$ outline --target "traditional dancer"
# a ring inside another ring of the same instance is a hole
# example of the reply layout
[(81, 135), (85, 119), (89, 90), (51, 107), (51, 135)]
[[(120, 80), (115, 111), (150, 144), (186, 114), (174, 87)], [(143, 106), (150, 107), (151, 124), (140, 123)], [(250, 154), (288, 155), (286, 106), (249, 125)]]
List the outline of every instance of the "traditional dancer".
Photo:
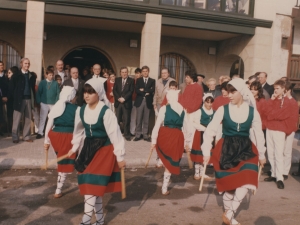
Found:
[(202, 108), (198, 110), (193, 114), (193, 118), (192, 123), (195, 131), (194, 132), (194, 136), (191, 151), (191, 160), (196, 163), (195, 164), (195, 170), (194, 179), (196, 180), (200, 180), (203, 175), (205, 180), (209, 180), (213, 179), (204, 173), (203, 160), (203, 154), (201, 149), (201, 145), (203, 142), (203, 134), (206, 129), (206, 128), (213, 118), (215, 112), (213, 111), (212, 106), (214, 99), (211, 93), (209, 93), (204, 95), (203, 100), (204, 103)]
[(267, 117), (267, 121), (266, 126), (267, 130), (266, 134), (267, 138), (267, 145), (268, 157), (271, 167), (271, 175), (263, 180), (270, 183), (276, 180), (277, 188), (284, 189), (283, 177), (284, 171), (284, 155), (285, 143), (287, 135), (289, 135), (290, 127), (291, 126), (290, 122), (293, 116), (293, 108), (291, 100), (284, 96), (285, 90), (285, 81), (281, 80), (277, 80), (274, 84), (274, 93), (271, 98), (267, 103), (265, 113)]
[(168, 187), (171, 174), (180, 175), (180, 169), (179, 165), (185, 146), (189, 144), (191, 138), (186, 135), (183, 135), (182, 128), (186, 129), (187, 122), (186, 121), (186, 115), (181, 104), (178, 102), (178, 98), (179, 90), (168, 90), (167, 95), (168, 104), (161, 107), (154, 127), (152, 133), (152, 142), (151, 151), (156, 148), (157, 153), (163, 164), (165, 168), (162, 190), (163, 195), (169, 195)]
[[(204, 155), (204, 163), (208, 163), (210, 159), (210, 151), (212, 147), (213, 138), (216, 134), (221, 122), (223, 123), (223, 138), (217, 143), (212, 155), (212, 159), (215, 170), (216, 182), (217, 188), (219, 192), (224, 192), (223, 199), (224, 207), (225, 211), (222, 218), (225, 224), (236, 225), (241, 224), (235, 220), (234, 215), (246, 194), (248, 193), (248, 189), (256, 190), (258, 183), (258, 161), (262, 166), (266, 163), (265, 154), (264, 137), (263, 137), (261, 121), (259, 114), (255, 108), (255, 102), (252, 94), (242, 79), (236, 78), (229, 82), (228, 87), (229, 96), (231, 103), (219, 108), (215, 114), (213, 119), (206, 129), (204, 135), (204, 141), (201, 147)], [(256, 137), (256, 147), (250, 140), (249, 135), (251, 126)], [(250, 104), (254, 107), (249, 106), (247, 101), (250, 100)]]
[[(72, 146), (71, 142), (73, 137), (74, 124), (75, 118), (75, 113), (78, 106), (70, 103), (76, 97), (76, 91), (74, 87), (64, 86), (59, 96), (59, 99), (56, 103), (52, 108), (48, 116), (48, 121), (45, 132), (44, 148), (47, 152), (51, 144), (57, 156), (60, 157), (68, 153)], [(57, 188), (54, 195), (55, 198), (60, 198), (62, 195), (62, 188), (66, 178), (67, 174), (74, 172), (74, 162), (77, 154), (73, 154), (68, 158), (64, 159), (58, 163), (57, 170), (58, 171)]]
[[(81, 195), (84, 195), (84, 214), (82, 220), (81, 225), (91, 224), (93, 210), (95, 211), (96, 221), (93, 225), (97, 225), (104, 224), (104, 218), (102, 200), (104, 193), (121, 191), (121, 187), (120, 168), (125, 168), (124, 153), (125, 155), (124, 141), (115, 115), (101, 100), (105, 94), (103, 90), (103, 84), (101, 80), (96, 78), (92, 78), (85, 83), (84, 88), (84, 98), (87, 104), (76, 111), (75, 128), (72, 142), (73, 147), (68, 154), (72, 154), (81, 149), (79, 155), (75, 162), (75, 168), (78, 172), (78, 182)], [(81, 143), (84, 141), (83, 147), (81, 148)]]

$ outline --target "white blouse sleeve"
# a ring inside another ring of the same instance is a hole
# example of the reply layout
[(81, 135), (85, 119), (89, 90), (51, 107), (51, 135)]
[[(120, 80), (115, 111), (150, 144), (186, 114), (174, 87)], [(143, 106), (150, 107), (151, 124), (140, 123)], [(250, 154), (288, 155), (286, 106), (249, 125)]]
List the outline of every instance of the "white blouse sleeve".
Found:
[(201, 117), (201, 109), (198, 110), (194, 113), (193, 114), (192, 123), (195, 129), (197, 129), (199, 131), (205, 131), (206, 129), (206, 127), (200, 124), (202, 123), (200, 123)]
[(105, 113), (103, 118), (104, 124), (105, 129), (108, 136), (110, 140), (113, 145), (114, 149), (114, 153), (117, 158), (117, 161), (120, 162), (124, 160), (125, 152), (125, 144), (124, 139), (121, 133), (120, 128), (118, 124), (117, 119), (115, 115), (112, 111), (108, 109)]
[(162, 106), (159, 111), (158, 116), (157, 116), (155, 125), (152, 131), (152, 135), (151, 136), (152, 140), (152, 144), (156, 144), (157, 142), (158, 133), (161, 126), (164, 120), (166, 111), (166, 106)]
[(204, 156), (210, 156), (210, 152), (212, 148), (212, 146), (213, 138), (217, 135), (220, 124), (222, 122), (224, 114), (224, 107), (219, 107), (214, 116), (212, 120), (207, 127), (203, 135), (203, 143), (201, 147)]
[(71, 142), (73, 146), (72, 149), (72, 150), (74, 153), (78, 151), (82, 143), (84, 138), (85, 138), (85, 132), (84, 127), (81, 120), (80, 115), (80, 107), (78, 107), (75, 114), (75, 121), (74, 125), (73, 138)]
[(48, 120), (47, 125), (45, 131), (45, 135), (44, 144), (49, 144), (51, 143), (48, 135), (49, 131), (52, 129), (54, 122), (54, 118), (52, 118), (48, 116)]
[(259, 153), (259, 159), (261, 160), (265, 159), (265, 151), (266, 151), (264, 134), (263, 133), (262, 128), (262, 124), (260, 116), (257, 110), (255, 108), (254, 111), (254, 117), (252, 123), (252, 131), (253, 129), (255, 143)]
[(188, 145), (191, 150), (192, 147), (193, 139), (195, 131), (195, 129), (193, 125), (193, 121), (191, 121), (190, 122), (189, 117), (192, 118), (191, 115), (186, 112), (186, 110), (185, 109), (185, 114), (183, 124), (183, 129), (182, 129), (184, 137), (184, 146), (186, 146)]

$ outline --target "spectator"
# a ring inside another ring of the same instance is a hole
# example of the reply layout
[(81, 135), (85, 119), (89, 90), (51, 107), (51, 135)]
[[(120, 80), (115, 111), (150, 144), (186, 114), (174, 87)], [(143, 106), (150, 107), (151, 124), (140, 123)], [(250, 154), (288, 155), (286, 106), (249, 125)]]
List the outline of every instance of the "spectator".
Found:
[(209, 89), (207, 93), (211, 93), (212, 94), (214, 99), (217, 97), (222, 95), (221, 91), (216, 89), (216, 80), (217, 79), (211, 78), (207, 81), (207, 85)]
[(151, 138), (149, 137), (148, 136), (148, 127), (149, 123), (150, 111), (153, 107), (153, 98), (155, 91), (155, 80), (149, 77), (149, 74), (150, 70), (148, 66), (144, 66), (141, 68), (142, 72), (142, 77), (137, 79), (135, 90), (137, 94), (136, 100), (134, 105), (136, 106), (137, 110), (137, 120), (136, 135), (133, 141), (138, 141), (142, 139), (142, 134), (145, 141), (151, 142)]
[(159, 111), (162, 102), (166, 94), (169, 89), (169, 83), (172, 81), (174, 81), (174, 79), (170, 77), (170, 74), (168, 68), (162, 68), (161, 71), (161, 77), (156, 83), (155, 92), (153, 100), (153, 104), (155, 111), (156, 109)]
[(124, 132), (124, 136), (127, 141), (131, 141), (130, 132), (130, 116), (132, 105), (132, 95), (134, 88), (134, 80), (128, 76), (128, 71), (127, 67), (121, 67), (120, 72), (121, 77), (116, 78), (115, 85), (113, 90), (113, 94), (115, 99), (115, 103), (114, 106), (115, 106), (118, 123), (120, 125), (121, 121), (123, 121)]
[(273, 85), (269, 85), (267, 82), (267, 73), (263, 72), (261, 72), (258, 76), (259, 81), (261, 84), (264, 90), (265, 89), (267, 91), (270, 97), (272, 96), (274, 92), (274, 88)]
[[(252, 83), (252, 82), (257, 81), (259, 82), (258, 75), (254, 74), (256, 75), (253, 75), (248, 78), (249, 87), (250, 89), (250, 87)], [(263, 88), (263, 93), (265, 100), (269, 100), (270, 98), (270, 96), (268, 92), (264, 89)]]
[(89, 75), (88, 70), (89, 69), (83, 69), (82, 75), (82, 79), (86, 81), (87, 76)]
[(13, 143), (19, 143), (19, 126), (22, 115), (24, 115), (25, 119), (23, 130), (23, 140), (27, 142), (33, 142), (30, 137), (31, 121), (31, 112), (34, 107), (35, 93), (35, 89), (36, 77), (31, 74), (29, 70), (30, 64), (30, 60), (27, 58), (23, 58), (21, 61), (21, 70), (17, 73), (12, 75), (9, 88), (9, 94), (12, 99), (13, 97), (13, 101), (14, 111), (13, 116), (12, 137)]
[(52, 70), (47, 70), (46, 73), (46, 79), (42, 80), (39, 84), (37, 93), (36, 94), (36, 100), (37, 104), (40, 104), (40, 116), (38, 132), (36, 139), (38, 139), (42, 138), (44, 134), (44, 130), (46, 119), (50, 110), (51, 110), (54, 104), (58, 101), (59, 97), (60, 90), (57, 82), (53, 80), (53, 78), (54, 74)]
[(64, 64), (62, 60), (58, 60), (56, 63), (56, 68), (54, 72), (54, 76), (56, 75), (60, 75), (62, 80), (62, 83), (64, 83), (64, 81), (70, 78), (70, 75), (67, 73), (66, 72), (64, 69)]
[(4, 69), (4, 64), (1, 60), (0, 63), (0, 135), (3, 136), (2, 129), (3, 126), (4, 128), (5, 122), (4, 113), (4, 109), (3, 105), (7, 102), (7, 82)]
[(47, 68), (47, 70), (51, 70), (54, 74), (54, 70), (55, 70), (53, 65), (49, 65)]
[[(292, 86), (289, 88), (292, 88), (287, 90), (291, 90), (291, 96), (297, 101), (298, 101), (297, 98), (296, 94), (294, 93), (293, 89), (295, 85), (295, 83), (290, 85)], [(290, 84), (290, 79), (289, 78), (285, 76), (286, 77), (281, 77), (280, 79), (284, 81), (285, 81), (285, 82)]]
[[(136, 94), (135, 87), (133, 92), (132, 99), (132, 103), (133, 105), (131, 113), (130, 128), (130, 132), (131, 136), (135, 136), (136, 130), (136, 122), (137, 124), (136, 116), (137, 112), (136, 111), (136, 106), (134, 106), (134, 105), (136, 98), (137, 95)], [(141, 70), (140, 68), (136, 68), (135, 71), (134, 88), (136, 85), (136, 83), (137, 79), (141, 77)]]
[(207, 87), (207, 84), (206, 86), (204, 82), (205, 76), (206, 75), (198, 74), (197, 75), (197, 82), (202, 88), (202, 92), (205, 93), (210, 89)]
[(110, 71), (106, 68), (105, 67), (102, 71), (102, 77), (106, 79), (110, 78), (109, 77), (109, 75)]
[(115, 113), (114, 101), (114, 97), (113, 90), (115, 82), (116, 77), (115, 73), (111, 73), (109, 74), (109, 78), (106, 82), (105, 80), (104, 87), (106, 92), (106, 96), (110, 104), (110, 109)]
[(71, 79), (66, 80), (63, 82), (63, 86), (67, 86), (74, 87), (76, 91), (76, 96), (73, 101), (72, 103), (78, 105), (78, 106), (82, 106), (83, 104), (83, 87), (85, 82), (82, 79), (78, 78), (79, 74), (78, 75), (78, 70), (76, 67), (72, 67), (70, 71), (71, 75)]
[(60, 89), (61, 91), (62, 87), (62, 80), (60, 75), (55, 75), (55, 81), (57, 82)]

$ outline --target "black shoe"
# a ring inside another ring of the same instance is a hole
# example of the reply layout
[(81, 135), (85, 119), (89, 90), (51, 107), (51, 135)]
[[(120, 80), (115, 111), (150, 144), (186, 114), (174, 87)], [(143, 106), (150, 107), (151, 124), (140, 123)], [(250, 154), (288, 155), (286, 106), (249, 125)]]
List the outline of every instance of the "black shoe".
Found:
[(293, 172), (292, 175), (295, 176), (300, 176), (300, 173), (298, 172)]
[(151, 142), (151, 138), (149, 137), (145, 139), (144, 140), (144, 141)]
[(276, 182), (277, 184), (277, 188), (280, 189), (284, 189), (284, 183), (280, 180)]
[(283, 175), (284, 180), (287, 180), (288, 179), (288, 175)]
[(124, 138), (128, 141), (131, 141), (131, 137), (126, 137)]
[(17, 144), (18, 142), (19, 144), (19, 140), (13, 140), (13, 143)]
[(41, 139), (43, 136), (44, 135), (38, 134), (37, 133), (36, 139)]
[(276, 178), (270, 176), (266, 178), (265, 177), (264, 181), (269, 182), (276, 182)]
[(268, 171), (264, 173), (266, 174), (270, 177), (272, 175), (271, 171)]
[(129, 134), (133, 137), (136, 135), (131, 133)]
[(142, 139), (141, 135), (140, 137), (136, 137), (132, 140), (134, 141), (138, 141)]

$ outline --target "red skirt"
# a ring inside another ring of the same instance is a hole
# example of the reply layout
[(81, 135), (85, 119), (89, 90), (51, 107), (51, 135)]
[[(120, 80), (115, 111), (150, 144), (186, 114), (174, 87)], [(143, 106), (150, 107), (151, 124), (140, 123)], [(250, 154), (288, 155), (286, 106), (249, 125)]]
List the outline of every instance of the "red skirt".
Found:
[[(203, 163), (203, 153), (201, 149), (201, 145), (203, 141), (202, 142), (203, 136), (203, 132), (201, 131), (196, 130), (194, 134), (194, 137), (191, 152), (191, 160), (194, 162), (199, 163)], [(211, 160), (208, 162), (211, 163)]]
[(170, 173), (178, 175), (180, 174), (180, 169), (179, 165), (182, 155), (184, 151), (184, 137), (182, 131), (176, 128), (171, 128), (163, 126), (159, 129), (159, 130), (157, 142), (156, 147), (157, 153), (159, 157), (162, 161), (164, 165), (170, 172)]
[[(57, 156), (57, 158), (62, 156), (66, 154), (72, 149), (72, 145), (71, 142), (74, 134), (70, 133), (56, 132), (52, 130), (50, 130), (48, 134), (52, 146)], [(58, 172), (71, 173), (74, 171), (74, 164), (76, 156), (76, 153), (75, 153), (69, 158), (64, 159), (59, 162), (58, 163), (57, 170)]]
[(121, 192), (121, 179), (120, 170), (117, 162), (116, 157), (113, 153), (113, 146), (111, 143), (110, 145), (102, 147), (99, 149), (90, 163), (85, 170), (81, 173), (78, 172), (78, 181), (80, 193), (82, 195), (89, 195), (102, 196), (106, 193), (115, 192)]
[(235, 190), (235, 189), (244, 185), (249, 184), (253, 185), (257, 187), (258, 185), (258, 151), (255, 145), (252, 142), (252, 150), (256, 155), (255, 157), (245, 161), (241, 161), (236, 167), (226, 170), (221, 170), (219, 162), (221, 156), (223, 143), (224, 139), (222, 137), (218, 142), (214, 150), (211, 158), (215, 171), (215, 177), (217, 188), (219, 192)]

